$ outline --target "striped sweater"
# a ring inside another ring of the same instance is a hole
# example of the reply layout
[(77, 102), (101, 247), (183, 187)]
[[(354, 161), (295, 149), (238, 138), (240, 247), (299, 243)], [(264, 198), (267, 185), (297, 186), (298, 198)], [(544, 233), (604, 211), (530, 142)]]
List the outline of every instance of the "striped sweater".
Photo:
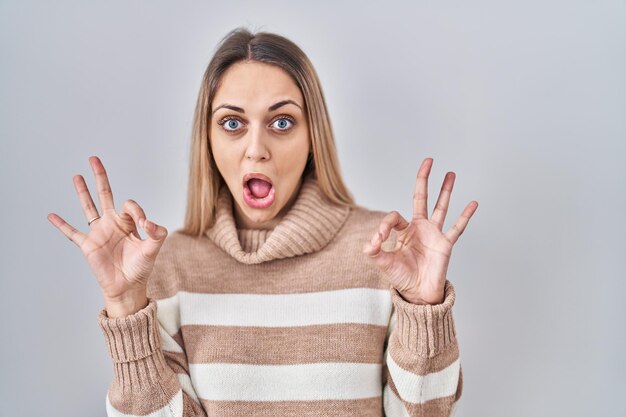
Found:
[[(237, 229), (233, 216), (231, 195), (225, 186), (220, 191), (214, 226), (201, 238), (188, 236), (177, 231), (167, 236), (148, 284), (149, 305), (135, 314), (121, 318), (109, 318), (103, 308), (98, 317), (114, 367), (114, 377), (106, 396), (107, 416), (219, 416), (450, 416), (462, 392), (462, 376), (452, 314), (455, 293), (450, 281), (446, 282), (444, 303), (431, 306), (414, 305), (404, 300), (361, 249), (386, 213), (332, 205), (323, 198), (315, 179), (307, 176), (291, 209), (273, 230)], [(393, 247), (393, 241), (387, 241), (385, 248)]]

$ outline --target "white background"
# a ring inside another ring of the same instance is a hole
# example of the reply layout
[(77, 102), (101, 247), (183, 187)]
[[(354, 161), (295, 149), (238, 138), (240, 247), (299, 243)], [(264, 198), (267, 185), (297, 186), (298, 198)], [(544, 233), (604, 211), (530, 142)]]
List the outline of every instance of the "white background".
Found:
[(99, 154), (108, 170), (118, 209), (126, 198), (135, 198), (151, 217), (173, 230), (183, 225), (192, 116), (201, 77), (218, 41), (237, 25), (279, 33), (293, 40), (309, 55), (320, 77), (332, 119), (343, 174), (358, 203), (372, 209), (397, 210), (410, 219), (415, 176), (423, 158), (433, 156), (429, 209), (433, 206), (446, 170), (458, 173), (446, 229), (470, 200), (478, 200), (479, 208), (454, 250), (448, 277), (458, 289), (455, 313), (465, 384), (457, 416), (626, 416), (625, 260), (626, 220), (626, 1), (471, 1), (355, 2), (149, 1), (0, 1), (0, 254), (0, 402), (3, 416), (104, 416), (105, 394), (114, 374), (96, 318), (103, 305), (99, 288), (79, 250), (47, 222), (46, 215), (55, 211), (85, 232), (86, 224), (72, 185), (72, 175), (80, 173), (94, 186), (87, 158)]

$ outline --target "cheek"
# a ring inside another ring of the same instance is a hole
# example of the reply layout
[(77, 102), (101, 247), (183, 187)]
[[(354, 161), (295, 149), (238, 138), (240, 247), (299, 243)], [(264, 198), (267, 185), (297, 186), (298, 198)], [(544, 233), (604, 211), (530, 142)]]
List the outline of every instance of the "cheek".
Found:
[(307, 141), (302, 144), (295, 144), (287, 149), (281, 149), (280, 154), (275, 154), (276, 160), (281, 174), (298, 178), (302, 172), (306, 163), (308, 156), (309, 149), (307, 146)]
[(228, 181), (231, 176), (230, 173), (236, 171), (236, 166), (233, 161), (232, 150), (225, 146), (219, 139), (211, 140), (211, 152), (216, 166), (218, 170), (224, 179)]

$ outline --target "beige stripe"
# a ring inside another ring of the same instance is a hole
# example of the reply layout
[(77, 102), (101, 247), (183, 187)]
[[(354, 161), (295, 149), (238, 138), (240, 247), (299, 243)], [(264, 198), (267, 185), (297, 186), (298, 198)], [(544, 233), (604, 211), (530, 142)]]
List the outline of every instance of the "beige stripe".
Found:
[[(415, 404), (402, 401), (406, 409), (410, 415), (419, 416), (448, 416), (453, 408), (461, 397), (463, 384), (462, 379), (462, 369), (459, 375), (459, 380), (456, 394), (447, 397), (439, 398), (428, 401), (421, 404)], [(398, 398), (401, 398), (396, 387), (391, 378), (387, 382), (388, 386)]]
[(428, 401), (420, 405), (418, 404), (404, 403), (406, 408), (410, 415), (439, 416), (446, 416), (451, 415), (451, 412), (454, 405), (456, 396), (452, 395), (447, 397), (440, 398)]
[(228, 363), (277, 365), (282, 364), (297, 364), (317, 362), (339, 362), (382, 363), (383, 345), (387, 327), (376, 325), (347, 323), (345, 324), (317, 325), (297, 327), (274, 327), (270, 328), (217, 326), (183, 325), (184, 339), (188, 345), (202, 347), (191, 351), (188, 359), (190, 363)]
[(370, 399), (348, 400), (308, 401), (253, 401), (201, 401), (208, 415), (218, 415), (222, 417), (257, 416), (272, 416), (317, 417), (321, 416), (328, 417), (382, 417), (382, 397), (375, 397)]
[[(108, 392), (110, 403), (115, 409), (125, 414), (146, 415), (161, 409), (166, 406), (180, 389), (180, 385), (177, 375), (170, 370), (166, 369), (162, 362), (155, 367), (155, 363), (147, 358), (131, 363), (123, 363), (115, 364), (118, 369), (117, 371), (122, 373), (122, 382), (114, 379)], [(146, 382), (151, 380), (153, 381), (149, 386)], [(150, 373), (150, 379), (145, 373)]]
[(414, 354), (401, 345), (397, 337), (389, 337), (388, 345), (388, 349), (397, 365), (406, 370), (423, 375), (434, 372), (439, 372), (454, 362), (459, 356), (458, 344), (454, 344), (437, 356), (430, 358), (422, 357)]
[(385, 384), (383, 392), (383, 401), (384, 411), (386, 416), (401, 417), (410, 417), (407, 410), (402, 401), (391, 389), (389, 385)]
[(172, 336), (171, 336), (177, 344), (183, 348), (184, 348), (184, 342), (180, 329), (178, 329), (178, 331)]

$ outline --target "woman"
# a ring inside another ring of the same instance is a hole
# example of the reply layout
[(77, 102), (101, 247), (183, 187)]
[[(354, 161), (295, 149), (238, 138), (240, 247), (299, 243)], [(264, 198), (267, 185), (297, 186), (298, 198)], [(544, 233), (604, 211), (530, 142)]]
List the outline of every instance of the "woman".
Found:
[[(129, 199), (117, 214), (105, 169), (98, 157), (90, 157), (102, 210), (98, 211), (82, 176), (74, 176), (74, 184), (91, 231), (85, 235), (51, 212), (48, 219), (82, 250), (101, 287), (106, 305), (98, 317), (116, 372), (106, 398), (108, 415), (194, 416), (259, 415), (449, 416), (462, 392), (462, 377), (451, 309), (456, 295), (446, 275), (451, 249), (478, 206), (470, 202), (449, 232), (441, 232), (455, 177), (451, 171), (446, 176), (431, 219), (427, 212), (427, 182), (433, 159), (426, 158), (419, 169), (413, 206), (414, 216), (409, 223), (396, 210), (388, 214), (356, 206), (341, 178), (331, 128), (319, 81), (309, 60), (295, 44), (279, 35), (235, 30), (223, 39), (204, 76), (195, 112), (187, 214), (184, 228), (169, 235), (165, 228), (148, 219), (139, 204)], [(138, 235), (138, 227), (147, 233), (145, 240)]]

